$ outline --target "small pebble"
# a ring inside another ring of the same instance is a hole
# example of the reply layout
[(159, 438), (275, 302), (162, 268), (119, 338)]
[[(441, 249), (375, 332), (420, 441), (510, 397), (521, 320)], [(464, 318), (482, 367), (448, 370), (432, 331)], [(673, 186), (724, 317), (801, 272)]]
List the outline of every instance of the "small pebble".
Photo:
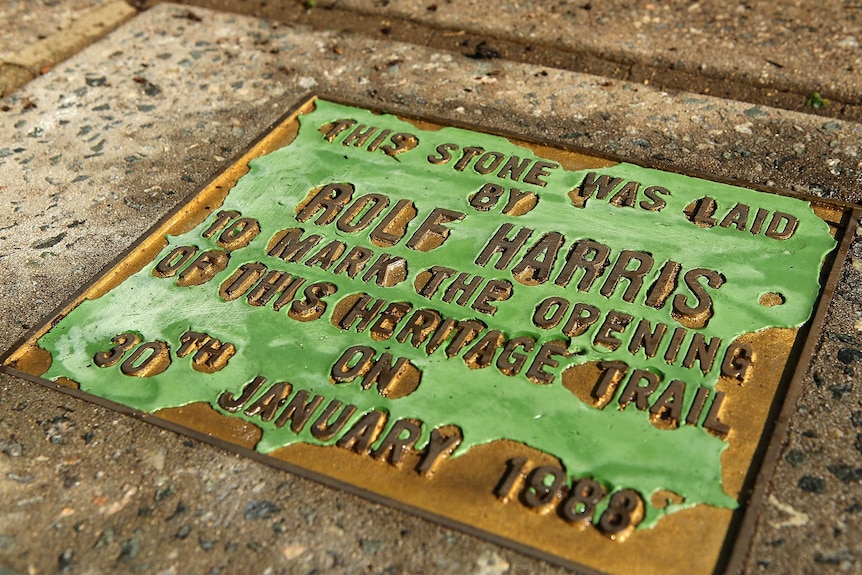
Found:
[(71, 549), (67, 549), (63, 551), (58, 560), (58, 564), (60, 572), (65, 572), (69, 570), (73, 567), (72, 563), (74, 555), (73, 551)]
[(167, 487), (156, 490), (154, 497), (154, 502), (158, 503), (173, 494), (175, 489), (173, 485), (168, 485)]
[(825, 490), (825, 482), (822, 478), (811, 476), (803, 476), (798, 483), (798, 487), (804, 491), (816, 494), (822, 494)]
[(14, 545), (14, 541), (13, 537), (5, 534), (0, 534), (0, 550), (8, 551), (13, 549)]
[(802, 464), (805, 460), (805, 453), (798, 449), (791, 449), (786, 453), (785, 458), (788, 463), (794, 467), (797, 467)]
[(115, 535), (114, 528), (109, 527), (103, 531), (102, 531), (97, 541), (94, 546), (95, 549), (105, 547), (109, 545), (114, 541)]
[(360, 547), (364, 552), (373, 554), (379, 552), (385, 548), (385, 542), (381, 540), (375, 539), (366, 539), (362, 538), (360, 541)]
[(842, 549), (842, 550), (826, 552), (820, 552), (816, 553), (814, 559), (815, 563), (834, 565), (839, 565), (843, 568), (846, 564), (848, 568), (843, 570), (848, 571), (851, 566), (855, 563), (855, 556), (847, 549)]
[(245, 507), (244, 516), (246, 520), (266, 519), (271, 517), (280, 512), (280, 508), (272, 502), (264, 500), (253, 500)]
[(286, 560), (292, 560), (298, 558), (308, 549), (304, 546), (296, 543), (292, 543), (286, 545), (282, 547), (282, 554)]
[(830, 465), (826, 469), (834, 476), (844, 483), (850, 483), (850, 482), (862, 480), (862, 467), (854, 468), (848, 465)]
[(23, 449), (21, 444), (17, 440), (13, 435), (9, 440), (4, 441), (0, 441), (0, 452), (10, 457), (20, 457), (23, 453)]
[(121, 542), (121, 552), (118, 558), (118, 561), (125, 561), (133, 559), (137, 556), (140, 551), (141, 542), (139, 537), (134, 537)]
[(32, 475), (28, 476), (22, 476), (11, 472), (7, 474), (7, 478), (16, 482), (24, 484), (29, 484), (33, 482), (35, 478)]
[(507, 561), (494, 552), (484, 552), (477, 558), (476, 565), (475, 575), (502, 575), (508, 572), (510, 566)]
[(213, 549), (216, 543), (216, 540), (209, 540), (205, 539), (201, 536), (199, 539), (199, 544), (201, 548), (205, 551), (209, 551)]
[(856, 362), (862, 359), (862, 351), (850, 348), (844, 348), (839, 351), (837, 355), (837, 359), (843, 363), (848, 365)]

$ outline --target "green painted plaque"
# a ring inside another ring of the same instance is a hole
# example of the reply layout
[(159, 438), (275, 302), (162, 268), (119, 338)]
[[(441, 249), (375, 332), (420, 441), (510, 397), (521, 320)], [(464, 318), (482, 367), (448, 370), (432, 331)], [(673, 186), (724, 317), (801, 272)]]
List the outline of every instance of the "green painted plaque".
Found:
[(727, 565), (729, 545), (749, 503), (746, 498), (789, 384), (786, 366), (795, 366), (848, 219), (845, 208), (654, 169), (614, 159), (311, 99), (135, 246), (102, 277), (4, 360), (6, 369), (50, 383), (291, 469), (568, 565), (617, 573), (713, 573)]

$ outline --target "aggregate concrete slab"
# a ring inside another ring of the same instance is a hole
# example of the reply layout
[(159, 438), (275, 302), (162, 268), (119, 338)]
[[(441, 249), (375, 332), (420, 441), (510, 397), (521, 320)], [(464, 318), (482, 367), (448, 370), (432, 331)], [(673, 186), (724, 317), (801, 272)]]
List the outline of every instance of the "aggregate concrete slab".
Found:
[[(452, 52), (292, 26), (196, 8), (165, 4), (155, 7), (0, 102), (0, 266), (0, 348), (6, 349), (65, 299), (308, 92), (322, 92), (367, 105), (452, 119), (690, 170), (854, 202), (860, 201), (862, 125), (691, 94), (670, 94), (642, 85), (497, 59), (471, 59)], [(158, 573), (200, 572), (339, 573), (555, 573), (563, 571), (524, 556), (255, 463), (5, 375), (0, 378), (0, 564), (23, 573), (144, 571)], [(854, 243), (814, 361), (785, 439), (786, 449), (770, 483), (770, 495), (756, 530), (746, 572), (857, 571), (862, 563), (862, 494), (859, 487), (862, 450), (862, 388), (853, 380), (862, 354), (862, 245)]]
[(384, 12), (451, 28), (473, 29), (496, 36), (513, 38), (523, 43), (558, 44), (574, 50), (588, 51), (615, 61), (677, 69), (719, 79), (740, 78), (752, 84), (765, 84), (802, 93), (814, 89), (846, 102), (859, 102), (862, 83), (862, 17), (853, 3), (824, 3), (807, 0), (792, 2), (723, 2), (712, 0), (630, 3), (619, 0), (598, 2), (581, 0), (550, 3), (503, 2), (489, 18), (488, 4), (484, 1), (421, 3), (398, 0), (383, 3), (372, 0), (335, 0), (333, 4), (358, 10)]
[(711, 0), (648, 2), (566, 0), (552, 3), (467, 1), (416, 2), (401, 0), (326, 0), (285, 2), (234, 0), (183, 0), (187, 3), (333, 29), (347, 29), (371, 36), (419, 43), (481, 57), (501, 56), (521, 62), (541, 62), (549, 66), (691, 92), (702, 93), (781, 108), (812, 112), (858, 121), (862, 118), (860, 23), (860, 6), (854, 2), (723, 2)]
[(0, 60), (5, 60), (7, 56), (36, 41), (44, 39), (67, 28), (89, 10), (106, 4), (110, 0), (43, 0), (39, 1), (9, 0), (0, 4)]
[(49, 69), (57, 63), (79, 51), (136, 14), (136, 10), (122, 0), (114, 0), (109, 2), (72, 0), (62, 2), (58, 0), (42, 3), (7, 1), (0, 6), (0, 95), (4, 95)]

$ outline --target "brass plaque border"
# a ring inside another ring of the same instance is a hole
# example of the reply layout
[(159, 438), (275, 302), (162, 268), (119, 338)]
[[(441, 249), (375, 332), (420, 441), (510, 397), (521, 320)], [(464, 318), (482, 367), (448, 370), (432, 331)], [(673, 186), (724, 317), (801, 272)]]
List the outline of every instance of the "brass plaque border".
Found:
[(759, 444), (751, 461), (740, 495), (740, 507), (733, 512), (715, 573), (730, 575), (743, 569), (759, 513), (766, 500), (768, 482), (779, 460), (784, 436), (820, 339), (828, 310), (857, 225), (862, 217), (862, 208), (844, 202), (815, 198), (792, 192), (772, 189), (733, 178), (725, 178), (648, 160), (639, 160), (500, 130), (492, 130), (456, 120), (394, 112), (321, 93), (305, 96), (242, 151), (217, 170), (215, 175), (182, 200), (128, 248), (94, 275), (94, 279), (77, 290), (42, 323), (32, 328), (0, 356), (0, 372), (35, 383), (171, 431), (317, 482), (414, 515), (550, 563), (587, 575), (601, 575), (601, 572), (534, 547), (386, 496), (271, 456), (100, 397), (36, 376), (6, 364), (20, 356), (91, 293), (106, 291), (135, 272), (127, 261), (149, 263), (148, 252), (141, 244), (158, 244), (154, 257), (165, 241), (158, 239), (187, 225), (185, 215), (193, 219), (191, 206), (196, 203), (200, 219), (192, 227), (203, 221), (208, 214), (202, 193), (222, 179), (229, 182), (224, 191), (225, 195), (245, 170), (248, 161), (280, 146), (286, 136), (278, 131), (291, 119), (311, 107), (318, 97), (337, 103), (364, 108), (378, 113), (391, 113), (410, 120), (466, 129), (615, 162), (622, 162), (742, 187), (760, 192), (800, 199), (830, 215), (838, 246), (824, 260), (821, 270), (821, 287), (811, 319), (801, 328), (782, 375)]

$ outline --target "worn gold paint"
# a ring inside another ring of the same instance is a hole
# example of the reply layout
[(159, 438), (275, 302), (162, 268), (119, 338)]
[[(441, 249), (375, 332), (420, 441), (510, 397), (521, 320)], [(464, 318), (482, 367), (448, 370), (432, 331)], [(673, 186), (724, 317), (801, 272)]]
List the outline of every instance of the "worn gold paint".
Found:
[(739, 496), (772, 408), (789, 358), (800, 330), (774, 328), (739, 337), (739, 341), (750, 344), (757, 352), (757, 358), (753, 365), (752, 372), (743, 384), (725, 377), (719, 379), (716, 389), (727, 393), (720, 419), (731, 427), (728, 447), (722, 454), (723, 485), (726, 492), (733, 497)]
[(223, 440), (252, 450), (262, 436), (262, 430), (255, 425), (240, 419), (217, 413), (208, 403), (198, 402), (181, 407), (164, 409), (154, 412), (154, 416), (179, 424), (217, 439)]
[(538, 156), (553, 162), (559, 163), (565, 170), (572, 171), (604, 168), (613, 166), (619, 163), (619, 162), (560, 148), (554, 148), (533, 143), (513, 138), (508, 139), (515, 145), (526, 147)]
[[(705, 506), (699, 506), (664, 517), (654, 529), (634, 530), (623, 545), (602, 534), (595, 528), (567, 524), (552, 511), (538, 512), (529, 510), (517, 501), (502, 502), (492, 494), (509, 458), (528, 457), (534, 465), (559, 465), (559, 460), (522, 444), (502, 440), (474, 448), (462, 456), (445, 462), (431, 481), (411, 471), (406, 473), (385, 462), (369, 465), (368, 458), (340, 448), (297, 444), (270, 453), (276, 458), (346, 481), (373, 486), (384, 495), (428, 512), (439, 514), (448, 509), (447, 518), (523, 542), (547, 552), (565, 556), (578, 556), (579, 563), (606, 572), (632, 573), (632, 566), (637, 565), (638, 575), (664, 575), (669, 572), (668, 559), (673, 557), (675, 572), (693, 574), (711, 574), (718, 559), (732, 511)], [(414, 453), (404, 459), (403, 469), (412, 469), (420, 458)], [(696, 553), (679, 554), (679, 549), (697, 549)], [(458, 506), (449, 505), (454, 500), (460, 501)]]

